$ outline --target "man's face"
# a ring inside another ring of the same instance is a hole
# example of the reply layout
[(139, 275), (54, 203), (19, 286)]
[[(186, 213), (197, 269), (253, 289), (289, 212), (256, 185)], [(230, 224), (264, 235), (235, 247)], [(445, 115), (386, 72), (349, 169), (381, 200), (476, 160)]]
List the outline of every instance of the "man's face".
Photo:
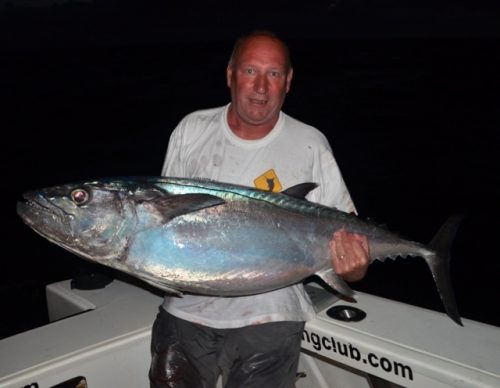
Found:
[(257, 126), (268, 126), (273, 127), (279, 116), (279, 112), (284, 102), (286, 94), (289, 90), (293, 74), (293, 69), (289, 69), (285, 50), (278, 40), (263, 35), (249, 39), (240, 49), (239, 54), (227, 68), (227, 83), (231, 90), (232, 106), (238, 119), (246, 125)]

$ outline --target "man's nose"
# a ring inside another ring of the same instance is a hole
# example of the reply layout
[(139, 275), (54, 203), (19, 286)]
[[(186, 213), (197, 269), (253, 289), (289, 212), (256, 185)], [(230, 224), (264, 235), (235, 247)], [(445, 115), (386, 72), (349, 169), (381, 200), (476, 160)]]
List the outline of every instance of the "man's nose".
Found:
[(256, 92), (262, 94), (267, 93), (268, 89), (268, 80), (266, 76), (264, 75), (258, 75), (256, 78), (254, 86)]

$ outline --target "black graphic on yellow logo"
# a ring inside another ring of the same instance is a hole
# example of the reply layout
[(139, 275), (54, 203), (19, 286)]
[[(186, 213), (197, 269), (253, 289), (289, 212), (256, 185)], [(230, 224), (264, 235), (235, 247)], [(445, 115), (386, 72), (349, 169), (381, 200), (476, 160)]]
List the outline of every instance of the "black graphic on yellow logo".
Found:
[(256, 188), (263, 190), (275, 192), (279, 192), (282, 190), (282, 186), (274, 170), (275, 169), (270, 169), (260, 176), (254, 180), (254, 184)]

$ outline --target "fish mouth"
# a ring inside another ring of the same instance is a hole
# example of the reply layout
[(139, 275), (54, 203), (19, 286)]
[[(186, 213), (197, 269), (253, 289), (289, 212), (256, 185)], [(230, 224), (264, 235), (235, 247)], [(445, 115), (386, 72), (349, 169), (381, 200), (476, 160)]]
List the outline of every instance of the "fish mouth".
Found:
[(38, 225), (51, 223), (55, 224), (59, 223), (66, 224), (75, 216), (57, 206), (40, 194), (32, 193), (23, 194), (23, 200), (18, 201), (16, 209), (18, 214), (23, 220), (25, 223), (34, 228)]
[(68, 213), (52, 202), (44, 197), (42, 193), (28, 193), (23, 195), (23, 200), (18, 201), (17, 206), (17, 212), (24, 223), (39, 235), (51, 242), (71, 251), (71, 246), (74, 239), (74, 232), (71, 226), (74, 215)]

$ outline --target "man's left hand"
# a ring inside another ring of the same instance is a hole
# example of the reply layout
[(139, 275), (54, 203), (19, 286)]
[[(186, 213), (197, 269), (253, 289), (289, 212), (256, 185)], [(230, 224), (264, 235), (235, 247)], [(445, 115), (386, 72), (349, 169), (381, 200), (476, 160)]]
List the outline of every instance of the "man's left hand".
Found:
[(335, 232), (330, 242), (330, 248), (333, 267), (336, 273), (344, 279), (349, 282), (359, 281), (364, 277), (368, 269), (370, 263), (369, 258), (369, 246), (367, 237), (364, 235), (346, 232), (342, 229)]

